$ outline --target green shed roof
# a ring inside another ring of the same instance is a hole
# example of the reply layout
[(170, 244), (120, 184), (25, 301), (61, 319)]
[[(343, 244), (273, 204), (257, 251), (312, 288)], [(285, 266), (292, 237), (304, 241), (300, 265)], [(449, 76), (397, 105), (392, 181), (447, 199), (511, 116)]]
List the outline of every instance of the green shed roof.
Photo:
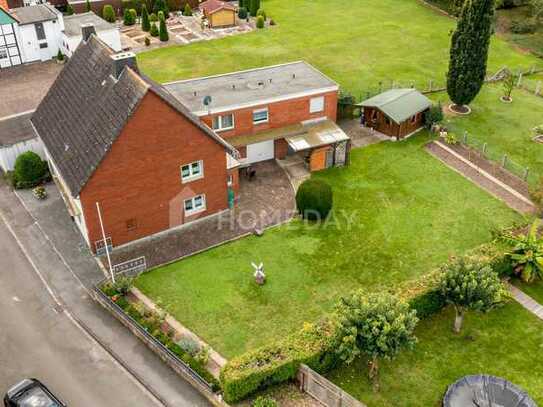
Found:
[(9, 14), (2, 8), (0, 6), (0, 25), (4, 25), (17, 23), (17, 21)]
[(415, 89), (392, 89), (364, 101), (357, 105), (363, 107), (371, 107), (379, 109), (395, 122), (399, 124), (405, 121), (416, 114), (421, 112), (432, 106), (432, 101)]

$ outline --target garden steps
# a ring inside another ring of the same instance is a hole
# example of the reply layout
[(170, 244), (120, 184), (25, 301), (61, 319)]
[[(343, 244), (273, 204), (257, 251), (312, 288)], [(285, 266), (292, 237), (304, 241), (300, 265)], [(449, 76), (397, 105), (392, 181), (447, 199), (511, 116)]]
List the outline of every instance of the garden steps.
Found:
[(513, 285), (509, 283), (507, 283), (509, 291), (512, 293), (514, 299), (522, 306), (543, 321), (543, 305), (540, 304), (531, 297)]
[(429, 153), (449, 167), (505, 203), (514, 210), (522, 214), (534, 213), (535, 208), (534, 204), (529, 199), (519, 192), (482, 169), (439, 141), (433, 141), (425, 147)]

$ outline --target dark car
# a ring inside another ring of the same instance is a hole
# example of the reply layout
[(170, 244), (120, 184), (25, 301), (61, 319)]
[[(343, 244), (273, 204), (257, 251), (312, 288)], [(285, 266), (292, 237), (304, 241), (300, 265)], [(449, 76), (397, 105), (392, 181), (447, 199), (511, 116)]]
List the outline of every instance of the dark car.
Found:
[(66, 407), (66, 404), (53, 395), (45, 385), (36, 379), (25, 379), (13, 386), (8, 390), (4, 398), (4, 407)]

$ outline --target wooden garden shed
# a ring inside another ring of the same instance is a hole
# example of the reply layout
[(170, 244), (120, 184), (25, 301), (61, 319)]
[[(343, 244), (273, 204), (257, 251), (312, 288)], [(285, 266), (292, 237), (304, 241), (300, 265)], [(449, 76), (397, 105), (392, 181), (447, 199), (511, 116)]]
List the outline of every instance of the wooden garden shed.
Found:
[(409, 136), (424, 126), (424, 114), (432, 105), (432, 101), (415, 89), (392, 89), (364, 101), (356, 106), (363, 108), (363, 123), (368, 127), (399, 140)]
[(200, 8), (207, 19), (211, 28), (216, 28), (227, 27), (236, 25), (236, 7), (230, 3), (218, 0), (207, 0), (200, 4)]

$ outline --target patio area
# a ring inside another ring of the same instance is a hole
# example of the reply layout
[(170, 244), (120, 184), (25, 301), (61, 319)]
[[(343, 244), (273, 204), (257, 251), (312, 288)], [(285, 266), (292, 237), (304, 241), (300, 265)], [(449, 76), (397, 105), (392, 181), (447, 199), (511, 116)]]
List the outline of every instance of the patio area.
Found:
[(120, 248), (115, 249), (111, 255), (112, 263), (116, 264), (142, 256), (146, 257), (147, 268), (152, 267), (199, 252), (246, 234), (251, 234), (257, 229), (261, 229), (284, 222), (291, 218), (295, 212), (295, 204), (294, 191), (284, 170), (274, 160), (252, 164), (256, 175), (250, 179), (240, 170), (240, 188), (239, 201), (236, 208), (198, 220)]
[[(139, 22), (132, 26), (124, 26), (120, 20), (117, 24), (121, 32), (121, 37), (123, 49), (138, 52), (171, 45), (186, 45), (194, 42), (211, 40), (245, 33), (253, 31), (256, 27), (252, 17), (249, 22), (237, 19), (236, 26), (224, 28), (207, 28), (202, 26), (202, 13), (196, 10), (192, 16), (183, 16), (180, 12), (172, 13), (172, 15), (166, 22), (170, 36), (168, 42), (161, 42), (157, 37), (153, 37), (147, 32), (141, 31), (141, 26)], [(145, 46), (145, 38), (149, 38), (151, 42), (150, 46)]]

